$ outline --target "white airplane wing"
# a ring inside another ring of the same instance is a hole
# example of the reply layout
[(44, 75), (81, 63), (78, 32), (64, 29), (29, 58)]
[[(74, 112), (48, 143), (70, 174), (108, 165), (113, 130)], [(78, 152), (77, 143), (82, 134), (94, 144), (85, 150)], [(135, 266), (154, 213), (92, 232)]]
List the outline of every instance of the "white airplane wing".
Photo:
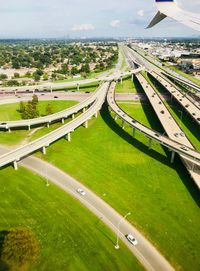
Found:
[(175, 1), (176, 0), (155, 0), (156, 2), (156, 7), (157, 5), (159, 11), (150, 23), (147, 28), (151, 28), (152, 27), (164, 19), (164, 18), (169, 17), (185, 25), (198, 31), (200, 31), (200, 15), (185, 11), (181, 9)]

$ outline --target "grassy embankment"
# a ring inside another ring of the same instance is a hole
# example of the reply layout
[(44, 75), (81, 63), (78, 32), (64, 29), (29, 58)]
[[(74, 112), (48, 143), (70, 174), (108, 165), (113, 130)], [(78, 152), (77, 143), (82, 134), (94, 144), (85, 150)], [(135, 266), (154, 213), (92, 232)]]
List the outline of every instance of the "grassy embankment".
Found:
[[(30, 131), (24, 130), (14, 130), (10, 133), (4, 131), (0, 131), (0, 144), (13, 145), (17, 144), (29, 135)], [(21, 118), (20, 114), (17, 110), (19, 107), (19, 103), (15, 103), (17, 104), (13, 104), (1, 105), (0, 110), (0, 118), (2, 121), (15, 120), (20, 120)], [(76, 104), (78, 102), (72, 101), (40, 101), (38, 107), (39, 111), (41, 115), (45, 114), (45, 109), (48, 103), (52, 105), (53, 113), (55, 113), (68, 108)], [(61, 125), (59, 123), (55, 123), (50, 126), (50, 128), (45, 127), (40, 130), (44, 134), (49, 132), (56, 128), (57, 128)]]
[[(176, 269), (183, 270), (191, 270), (192, 265), (194, 270), (198, 270), (200, 249), (199, 245), (200, 239), (199, 227), (200, 223), (199, 208), (200, 203), (198, 191), (178, 158), (172, 166), (170, 163), (169, 153), (156, 143), (153, 144), (153, 149), (149, 151), (147, 145), (148, 139), (138, 133), (134, 141), (131, 135), (131, 129), (126, 127), (124, 132), (114, 121), (105, 106), (101, 112), (101, 116), (97, 120), (92, 119), (89, 124), (89, 130), (81, 127), (72, 134), (72, 142), (67, 142), (64, 139), (57, 142), (48, 148), (46, 157), (38, 155), (51, 162), (53, 158), (53, 163), (82, 182), (94, 191), (118, 211), (123, 214), (129, 211), (133, 213), (129, 218), (133, 224), (145, 234), (172, 263)], [(162, 131), (160, 124), (150, 105), (136, 105), (122, 104), (122, 108), (145, 124), (157, 130)], [(70, 159), (65, 160), (70, 155)]]
[[(142, 271), (143, 269), (137, 261), (123, 244), (120, 245), (120, 250), (116, 251), (114, 247), (116, 236), (106, 227), (102, 223), (99, 219), (94, 216), (76, 200), (52, 184), (46, 188), (46, 181), (40, 177), (31, 173), (21, 167), (16, 173), (12, 168), (7, 168), (0, 171), (0, 252), (1, 250), (3, 233), (13, 227), (24, 226), (29, 228), (33, 231), (40, 243), (40, 256), (35, 266), (30, 269), (40, 271), (46, 270), (51, 271), (58, 270), (81, 271), (124, 270), (128, 271), (133, 270)], [(4, 270), (1, 263), (0, 261), (0, 270)]]

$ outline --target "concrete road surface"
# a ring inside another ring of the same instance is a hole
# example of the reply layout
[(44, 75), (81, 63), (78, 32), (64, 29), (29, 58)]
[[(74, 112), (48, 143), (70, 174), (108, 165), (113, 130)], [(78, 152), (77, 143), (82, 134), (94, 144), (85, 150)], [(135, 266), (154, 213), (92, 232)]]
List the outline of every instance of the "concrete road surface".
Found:
[[(54, 166), (40, 159), (33, 157), (29, 157), (20, 162), (21, 165), (38, 174), (46, 178), (77, 199), (84, 205), (108, 226), (113, 232), (117, 234), (117, 226), (122, 217), (112, 208), (98, 196), (79, 182), (62, 171)], [(145, 268), (150, 271), (170, 271), (174, 270), (173, 268), (166, 260), (146, 238), (134, 227), (127, 221), (123, 221), (120, 227), (120, 238), (138, 259)], [(126, 239), (124, 234), (127, 234), (130, 233), (134, 235), (138, 241), (138, 245), (136, 246), (131, 245)], [(85, 197), (76, 192), (78, 188), (82, 188), (86, 193)], [(6, 152), (4, 148), (0, 147), (0, 155)], [(133, 217), (135, 210), (130, 209), (131, 210), (126, 210), (132, 212)]]

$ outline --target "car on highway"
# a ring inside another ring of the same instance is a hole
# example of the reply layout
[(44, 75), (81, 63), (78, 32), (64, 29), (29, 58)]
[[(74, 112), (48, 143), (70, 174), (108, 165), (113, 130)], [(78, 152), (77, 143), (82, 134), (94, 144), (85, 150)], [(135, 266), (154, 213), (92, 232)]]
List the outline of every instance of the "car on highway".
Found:
[(0, 124), (1, 125), (6, 125), (8, 123), (3, 122), (1, 123)]
[(82, 188), (78, 188), (77, 191), (80, 195), (85, 196), (86, 194), (86, 193)]
[(161, 136), (157, 133), (155, 133), (156, 138), (157, 137), (159, 137)]
[(177, 133), (174, 134), (175, 137), (179, 137), (179, 134)]
[(162, 114), (164, 114), (165, 113), (163, 109), (162, 111), (159, 112)]
[(184, 146), (179, 147), (182, 149), (186, 151), (190, 150), (189, 149), (189, 148), (183, 145)]
[(59, 98), (57, 97), (59, 96), (54, 96), (55, 99)]
[(138, 242), (135, 237), (131, 234), (127, 234), (126, 236), (125, 234), (126, 239), (133, 245), (135, 246), (139, 243)]

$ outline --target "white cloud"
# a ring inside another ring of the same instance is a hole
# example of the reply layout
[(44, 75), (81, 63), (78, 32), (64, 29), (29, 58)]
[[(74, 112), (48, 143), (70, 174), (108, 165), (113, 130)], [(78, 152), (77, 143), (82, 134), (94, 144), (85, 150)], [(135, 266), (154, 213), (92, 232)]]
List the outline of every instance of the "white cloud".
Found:
[(70, 29), (75, 32), (80, 31), (85, 31), (94, 30), (95, 28), (93, 24), (82, 24), (78, 25), (75, 25)]
[(114, 20), (110, 22), (110, 26), (114, 28), (120, 27), (120, 20)]
[(144, 15), (144, 10), (140, 9), (142, 10), (140, 10), (136, 13), (141, 17), (145, 16)]

